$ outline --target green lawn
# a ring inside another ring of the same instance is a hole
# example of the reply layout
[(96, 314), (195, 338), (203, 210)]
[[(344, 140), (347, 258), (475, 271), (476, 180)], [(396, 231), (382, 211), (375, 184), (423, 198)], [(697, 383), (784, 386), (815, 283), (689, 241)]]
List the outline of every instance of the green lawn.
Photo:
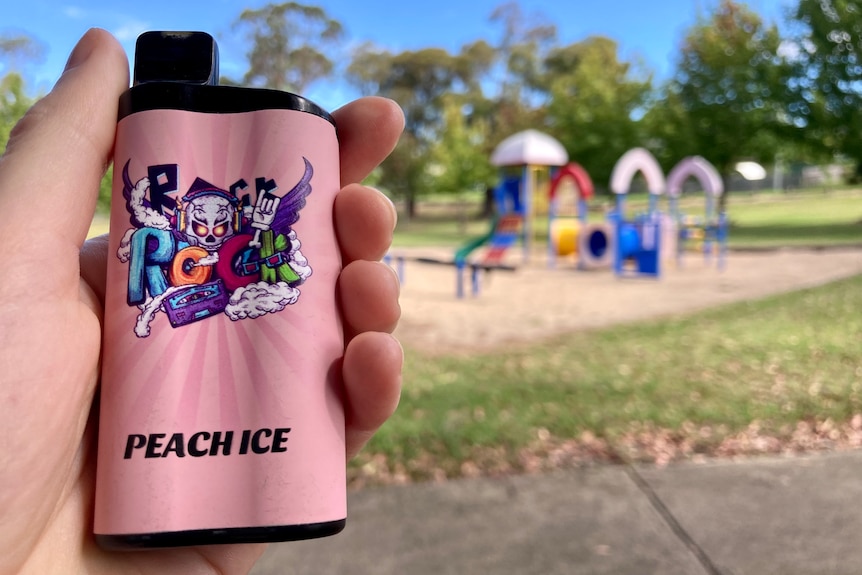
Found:
[(840, 245), (862, 245), (862, 224), (856, 223), (832, 223), (834, 224), (764, 225), (733, 225), (729, 231), (729, 245), (731, 249), (793, 247), (824, 247)]
[(559, 442), (594, 437), (606, 443), (607, 449), (624, 459), (622, 444), (633, 429), (661, 429), (677, 435), (706, 428), (711, 432), (691, 438), (694, 450), (709, 454), (721, 441), (757, 421), (764, 434), (775, 436), (789, 435), (799, 421), (848, 422), (862, 407), (862, 276), (818, 288), (752, 302), (739, 303), (677, 319), (621, 326), (597, 331), (577, 333), (548, 342), (469, 357), (427, 357), (417, 350), (408, 349), (402, 402), (396, 414), (373, 439), (352, 470), (354, 476), (367, 472), (367, 466), (397, 471), (418, 480), (463, 474), (466, 462), (472, 469), (488, 467), (518, 471), (524, 467), (524, 453), (540, 438)]
[[(839, 190), (830, 192), (814, 191), (783, 193), (733, 194), (728, 201), (728, 213), (731, 223), (729, 242), (731, 248), (758, 248), (792, 246), (828, 246), (840, 244), (862, 244), (862, 190)], [(410, 221), (403, 218), (396, 230), (394, 246), (409, 247), (430, 245), (456, 247), (471, 238), (486, 233), (490, 224), (488, 220), (478, 220), (472, 217), (478, 212), (478, 204), (454, 206), (447, 213), (438, 200), (420, 208), (420, 217)], [(701, 216), (705, 211), (705, 199), (695, 194), (683, 198), (680, 204), (680, 211), (693, 216)], [(627, 214), (632, 215), (644, 210), (647, 204), (645, 195), (631, 197), (627, 203)], [(547, 218), (539, 217), (535, 219), (536, 238), (543, 242), (547, 233)], [(596, 209), (590, 216), (593, 221), (603, 220), (602, 209)], [(593, 203), (601, 208), (610, 206), (611, 202), (606, 197)]]
[(769, 247), (810, 245), (825, 246), (839, 244), (862, 244), (862, 192), (844, 192), (794, 194), (788, 197), (777, 195), (746, 198), (735, 198), (728, 211), (732, 224), (729, 237), (731, 247)]

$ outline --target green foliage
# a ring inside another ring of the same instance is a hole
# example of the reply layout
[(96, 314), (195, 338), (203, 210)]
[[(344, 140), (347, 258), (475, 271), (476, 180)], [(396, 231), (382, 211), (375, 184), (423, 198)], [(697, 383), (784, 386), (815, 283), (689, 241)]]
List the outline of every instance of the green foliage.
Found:
[(401, 104), (405, 114), (406, 132), (427, 139), (423, 132), (440, 130), (442, 119), (443, 97), (452, 91), (456, 83), (462, 79), (469, 82), (470, 78), (462, 78), (462, 74), (470, 74), (470, 69), (462, 65), (458, 58), (439, 48), (431, 48), (394, 54), (377, 48), (370, 44), (364, 44), (355, 51), (353, 59), (348, 69), (348, 78), (366, 94), (381, 94), (392, 98)]
[(244, 82), (249, 85), (302, 93), (315, 80), (328, 76), (333, 71), (333, 63), (326, 53), (327, 48), (336, 44), (343, 36), (342, 24), (329, 17), (323, 9), (294, 2), (286, 2), (278, 4), (271, 3), (259, 9), (243, 11), (234, 24), (235, 29), (244, 30), (251, 45), (248, 55), (249, 68), (244, 77)]
[(113, 165), (111, 165), (103, 177), (100, 182), (99, 196), (97, 202), (97, 211), (104, 213), (110, 212), (112, 193), (113, 171)]
[(446, 128), (431, 150), (431, 160), (436, 168), (431, 170), (432, 186), (437, 192), (453, 192), (457, 193), (476, 188), (484, 189), (494, 184), (496, 179), (496, 169), (489, 163), (489, 156), (483, 145), (487, 140), (488, 124), (480, 119), (472, 123), (467, 121), (464, 112), (465, 106), (454, 98), (449, 98), (444, 105), (444, 121)]
[(473, 114), (487, 122), (489, 127), (488, 142), (486, 148), (489, 156), (497, 144), (510, 135), (528, 129), (541, 129), (547, 125), (546, 103), (548, 96), (546, 77), (543, 73), (543, 63), (548, 54), (556, 45), (557, 29), (541, 12), (526, 14), (518, 2), (510, 1), (501, 5), (492, 12), (488, 20), (499, 28), (499, 37), (493, 45), (497, 57), (485, 80), (487, 87), (485, 100), (474, 100)]
[(34, 102), (25, 94), (23, 78), (18, 74), (13, 72), (0, 79), (0, 154), (5, 150), (10, 134), (15, 125)]
[[(368, 43), (355, 49), (345, 77), (364, 94), (389, 96), (401, 105), (406, 117), (406, 134), (375, 176), (378, 185), (406, 201), (407, 215), (413, 217), (418, 198), (447, 188), (456, 193), (482, 185), (486, 177), (478, 162), (482, 154), (489, 156), (499, 141), (528, 127), (548, 132), (562, 141), (572, 159), (583, 165), (602, 189), (617, 159), (633, 145), (650, 148), (667, 171), (686, 155), (703, 155), (727, 177), (737, 161), (751, 159), (769, 164), (774, 161), (831, 160), (836, 153), (862, 161), (862, 0), (796, 0), (788, 38), (739, 0), (710, 0), (699, 18), (685, 31), (672, 80), (654, 88), (650, 71), (619, 57), (614, 40), (591, 37), (568, 45), (559, 45), (556, 25), (538, 11), (528, 13), (517, 0), (498, 5), (489, 18), (497, 33), (489, 39), (479, 38), (453, 53), (435, 46), (396, 52)], [(309, 83), (335, 71), (328, 51), (343, 34), (342, 26), (319, 8), (288, 2), (242, 12), (235, 26), (246, 33), (250, 45), (247, 84), (301, 90)], [(446, 106), (459, 106), (460, 114), (450, 112)]]
[(24, 77), (21, 72), (22, 65), (40, 59), (45, 49), (37, 40), (26, 34), (0, 34), (0, 73), (6, 73), (0, 80), (0, 155), (5, 151), (11, 131), (36, 100), (26, 94)]
[(405, 132), (398, 147), (382, 166), (381, 182), (398, 196), (407, 199), (409, 217), (413, 215), (416, 196), (433, 189), (426, 170), (431, 151), (446, 128), (444, 114), (445, 98), (458, 88), (476, 89), (478, 76), (484, 69), (484, 65), (469, 58), (478, 53), (487, 55), (487, 51), (476, 45), (467, 47), (467, 55), (453, 55), (442, 49), (430, 48), (396, 54), (366, 44), (357, 49), (348, 70), (348, 78), (366, 94), (376, 94), (390, 97), (401, 105), (405, 116)]
[(661, 102), (670, 108), (659, 113), (664, 121), (683, 121), (686, 128), (677, 132), (665, 132), (665, 138), (680, 137), (678, 142), (664, 142), (665, 147), (677, 153), (687, 147), (687, 155), (699, 154), (711, 161), (724, 176), (729, 175), (735, 162), (744, 158), (770, 162), (779, 148), (779, 136), (789, 128), (784, 115), (789, 67), (779, 54), (781, 39), (775, 26), (766, 26), (759, 17), (743, 4), (728, 0), (721, 0), (715, 11), (692, 27), (685, 37), (676, 73), (670, 85), (668, 98)]
[[(516, 2), (499, 7), (491, 17), (504, 27), (499, 44), (493, 45), (481, 40), (464, 46), (457, 55), (435, 47), (395, 54), (368, 43), (358, 48), (348, 69), (348, 79), (365, 94), (377, 94), (392, 98), (402, 106), (406, 119), (405, 133), (397, 149), (384, 164), (381, 178), (386, 187), (407, 200), (407, 216), (414, 216), (417, 196), (444, 188), (456, 193), (488, 183), (487, 159), (496, 144), (511, 133), (543, 123), (544, 113), (528, 101), (540, 91), (539, 64), (555, 36), (555, 28), (542, 22), (534, 24), (524, 17)], [(442, 156), (459, 164), (440, 168)], [(447, 112), (447, 106), (459, 106), (461, 113)], [(443, 174), (429, 174), (428, 167), (437, 171)], [(480, 132), (485, 136), (481, 141), (475, 139)], [(468, 141), (472, 144), (467, 150), (462, 144)], [(453, 147), (460, 152), (445, 150)]]
[(798, 125), (805, 127), (806, 143), (827, 152), (844, 154), (857, 161), (857, 177), (862, 171), (862, 0), (799, 0), (793, 17), (799, 27), (792, 44), (794, 53), (795, 73), (789, 85), (796, 97), (789, 106), (789, 112)]
[(529, 97), (529, 89), (537, 89), (543, 92), (544, 79), (541, 74), (542, 63), (547, 53), (554, 45), (557, 35), (556, 26), (551, 23), (540, 13), (527, 16), (523, 11), (518, 2), (510, 1), (501, 5), (492, 12), (490, 21), (502, 27), (500, 38), (496, 46), (496, 50), (504, 67), (504, 77), (499, 89), (501, 100), (512, 102), (525, 102)]
[[(648, 107), (642, 122), (643, 133), (647, 135), (648, 141), (644, 143), (654, 155), (667, 174), (680, 159), (692, 154), (696, 147), (694, 134), (681, 97), (677, 91), (672, 90), (666, 85), (659, 88), (657, 92), (652, 96), (653, 100)], [(703, 150), (700, 155), (710, 157), (711, 151)]]
[(587, 168), (592, 178), (600, 187), (609, 180), (616, 161), (630, 148), (645, 144), (640, 125), (633, 117), (644, 105), (650, 88), (650, 79), (634, 77), (631, 64), (617, 60), (617, 44), (608, 38), (594, 37), (578, 43), (552, 50), (545, 61), (545, 82), (551, 95), (548, 110), (549, 131), (561, 141), (573, 159)]

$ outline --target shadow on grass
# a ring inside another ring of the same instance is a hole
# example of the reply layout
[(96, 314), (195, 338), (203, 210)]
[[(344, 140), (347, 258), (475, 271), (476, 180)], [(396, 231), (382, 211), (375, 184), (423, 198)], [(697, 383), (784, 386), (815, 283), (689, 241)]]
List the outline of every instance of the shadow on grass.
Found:
[(729, 231), (729, 243), (732, 248), (761, 247), (809, 246), (814, 247), (826, 246), (855, 245), (862, 246), (862, 223), (851, 223), (849, 224), (812, 225), (778, 225), (746, 226), (732, 225)]

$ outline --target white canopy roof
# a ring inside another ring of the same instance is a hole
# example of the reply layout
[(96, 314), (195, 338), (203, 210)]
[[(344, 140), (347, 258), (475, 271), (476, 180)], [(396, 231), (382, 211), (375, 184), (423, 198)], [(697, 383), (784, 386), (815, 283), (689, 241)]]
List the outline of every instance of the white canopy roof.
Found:
[(764, 180), (767, 176), (767, 172), (760, 164), (750, 161), (745, 161), (735, 164), (735, 170), (741, 174), (745, 180), (752, 181)]
[(505, 166), (531, 165), (540, 166), (562, 166), (568, 163), (568, 155), (561, 143), (552, 137), (536, 130), (530, 129), (512, 135), (502, 141), (496, 148), (491, 157), (491, 164), (498, 167)]

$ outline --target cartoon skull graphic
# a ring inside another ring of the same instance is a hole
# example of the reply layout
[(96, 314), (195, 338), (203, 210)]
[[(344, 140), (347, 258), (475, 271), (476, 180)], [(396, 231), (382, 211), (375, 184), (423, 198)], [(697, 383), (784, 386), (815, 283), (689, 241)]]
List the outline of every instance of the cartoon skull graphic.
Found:
[(190, 244), (202, 247), (211, 253), (217, 251), (226, 240), (235, 234), (234, 224), (237, 214), (238, 201), (233, 195), (210, 184), (198, 178), (194, 183), (184, 198), (185, 225), (183, 230)]

